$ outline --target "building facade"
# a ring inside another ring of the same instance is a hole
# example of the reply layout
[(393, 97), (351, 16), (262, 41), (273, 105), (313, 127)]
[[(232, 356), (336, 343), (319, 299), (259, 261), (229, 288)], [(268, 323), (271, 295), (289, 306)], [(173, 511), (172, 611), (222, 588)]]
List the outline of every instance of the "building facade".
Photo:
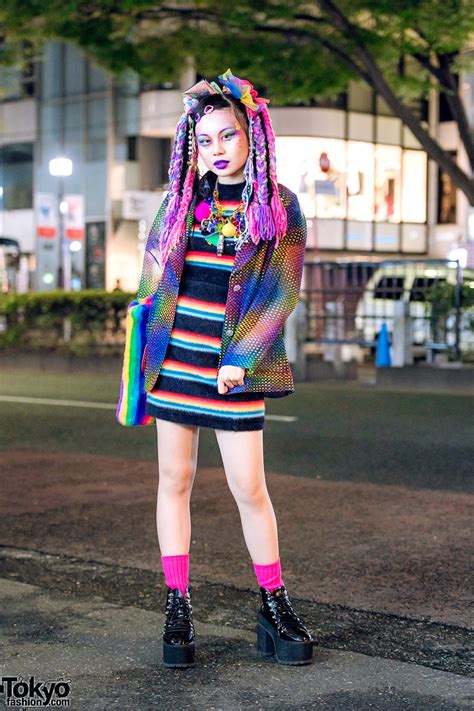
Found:
[[(176, 123), (182, 111), (181, 93), (198, 79), (191, 68), (183, 73), (179, 83), (157, 86), (143, 85), (133, 74), (116, 81), (84, 56), (76, 47), (55, 41), (46, 46), (42, 60), (27, 73), (2, 70), (0, 104), (0, 235), (19, 240), (22, 256), (19, 282), (27, 289), (48, 290), (64, 283), (67, 251), (70, 288), (136, 289), (147, 232), (167, 186), (167, 172)], [(366, 86), (353, 82), (347, 92), (333, 101), (313, 102), (314, 106), (269, 106), (276, 138), (279, 180), (297, 193), (308, 222), (308, 259), (374, 261), (384, 258), (461, 256), (469, 266), (474, 266), (474, 212), (463, 195), (426, 155), (412, 134)], [(437, 94), (412, 108), (445, 148), (453, 153), (461, 166), (466, 167), (467, 159), (460, 148), (456, 126)], [(66, 177), (51, 176), (50, 160), (62, 156), (72, 161), (72, 173)], [(463, 97), (473, 124), (473, 76), (462, 78)]]

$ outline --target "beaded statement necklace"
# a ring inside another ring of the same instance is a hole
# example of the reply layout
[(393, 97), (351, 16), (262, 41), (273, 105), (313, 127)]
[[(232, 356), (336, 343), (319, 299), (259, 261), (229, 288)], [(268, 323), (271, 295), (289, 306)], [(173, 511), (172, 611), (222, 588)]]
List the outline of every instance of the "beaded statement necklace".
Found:
[(198, 205), (196, 211), (196, 217), (201, 221), (201, 234), (210, 236), (206, 237), (207, 243), (216, 247), (216, 252), (217, 256), (222, 256), (224, 252), (224, 241), (225, 237), (239, 237), (245, 227), (244, 206), (242, 200), (230, 215), (226, 215), (223, 207), (219, 201), (217, 186), (217, 181), (213, 191), (211, 203), (203, 202)]

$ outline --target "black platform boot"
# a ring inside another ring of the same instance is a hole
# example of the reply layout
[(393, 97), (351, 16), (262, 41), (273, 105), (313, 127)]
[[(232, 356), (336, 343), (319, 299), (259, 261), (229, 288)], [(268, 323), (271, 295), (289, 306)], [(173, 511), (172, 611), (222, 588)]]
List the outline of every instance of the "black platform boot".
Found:
[(192, 607), (189, 587), (186, 588), (186, 593), (184, 597), (179, 589), (173, 589), (166, 586), (167, 593), (166, 616), (163, 634), (163, 662), (166, 667), (189, 667), (194, 665), (195, 643), (194, 645), (195, 631), (192, 616)]
[(278, 662), (285, 664), (301, 665), (311, 663), (314, 640), (311, 634), (296, 614), (291, 603), (284, 585), (272, 592), (260, 586), (260, 591), (262, 598), (262, 604), (257, 614), (257, 649), (262, 655), (267, 656), (275, 655)]

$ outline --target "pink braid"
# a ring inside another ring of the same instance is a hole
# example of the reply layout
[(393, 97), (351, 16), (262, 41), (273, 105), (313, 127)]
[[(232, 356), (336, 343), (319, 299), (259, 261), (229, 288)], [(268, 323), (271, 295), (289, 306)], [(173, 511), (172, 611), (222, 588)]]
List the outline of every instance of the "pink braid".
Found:
[[(193, 194), (193, 186), (196, 169), (194, 134), (191, 138), (192, 154), (189, 158), (189, 166), (185, 178), (182, 192), (180, 196), (180, 180), (182, 172), (184, 156), (184, 149), (188, 124), (188, 113), (183, 113), (177, 126), (175, 142), (169, 170), (169, 180), (171, 196), (163, 220), (160, 235), (160, 266), (164, 266), (169, 254), (182, 234), (186, 217)], [(192, 126), (189, 127), (193, 134)]]
[(268, 146), (269, 168), (272, 190), (271, 207), (276, 227), (276, 247), (278, 246), (279, 240), (286, 232), (287, 228), (287, 213), (279, 194), (276, 167), (276, 159), (275, 138), (270, 116), (266, 107), (263, 107), (262, 112)]
[(256, 158), (256, 164), (257, 174), (254, 183), (254, 197), (248, 212), (248, 231), (255, 244), (261, 239), (269, 240), (276, 236), (276, 230), (270, 205), (268, 203), (268, 173), (267, 152), (264, 133), (261, 119), (257, 116), (253, 122), (253, 133)]

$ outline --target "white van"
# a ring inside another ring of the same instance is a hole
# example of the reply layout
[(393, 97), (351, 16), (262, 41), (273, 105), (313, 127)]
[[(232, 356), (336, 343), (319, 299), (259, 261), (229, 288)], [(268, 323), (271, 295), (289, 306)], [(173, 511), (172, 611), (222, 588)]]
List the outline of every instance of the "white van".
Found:
[[(386, 264), (377, 269), (367, 282), (364, 292), (356, 307), (355, 326), (358, 338), (374, 345), (384, 322), (391, 334), (393, 330), (394, 305), (396, 301), (403, 301), (409, 304), (409, 312), (412, 322), (412, 343), (416, 346), (422, 346), (433, 338), (430, 327), (430, 305), (426, 300), (425, 296), (428, 289), (447, 282), (452, 284), (456, 284), (456, 271), (455, 264), (451, 262), (433, 265), (409, 262), (405, 264)], [(463, 309), (460, 330), (460, 350), (474, 350), (474, 308)], [(454, 321), (455, 317), (453, 312), (447, 319), (447, 333), (441, 336), (449, 346), (455, 345)], [(474, 289), (474, 269), (462, 269), (463, 281)]]

